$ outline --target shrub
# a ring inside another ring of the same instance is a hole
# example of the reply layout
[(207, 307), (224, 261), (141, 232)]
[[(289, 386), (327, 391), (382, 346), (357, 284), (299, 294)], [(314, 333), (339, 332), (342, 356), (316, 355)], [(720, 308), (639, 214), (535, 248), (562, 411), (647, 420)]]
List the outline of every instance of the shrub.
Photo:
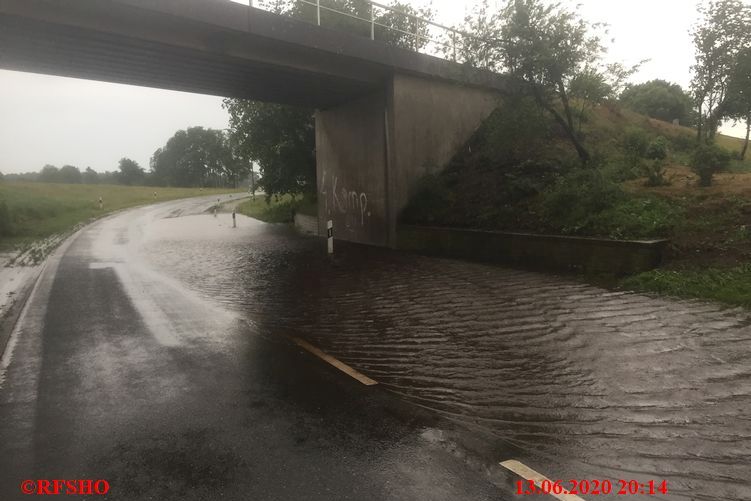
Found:
[(671, 143), (674, 151), (691, 152), (696, 144), (696, 138), (693, 134), (681, 133), (671, 138)]
[(683, 208), (667, 200), (656, 198), (625, 198), (617, 202), (611, 207), (592, 217), (591, 222), (591, 229), (594, 234), (620, 239), (631, 239), (661, 237), (669, 236), (678, 222), (682, 220), (685, 212)]
[(668, 184), (665, 178), (665, 162), (668, 156), (668, 142), (664, 137), (660, 136), (649, 143), (646, 149), (645, 154), (647, 161), (643, 163), (643, 170), (647, 178), (646, 186), (662, 186)]
[(624, 152), (625, 170), (632, 178), (643, 174), (645, 169), (644, 160), (648, 148), (650, 144), (649, 136), (642, 128), (631, 127), (625, 130), (622, 147)]
[(627, 156), (631, 158), (644, 158), (650, 143), (649, 137), (643, 128), (628, 127), (625, 132), (623, 142), (623, 148)]
[(558, 231), (571, 234), (583, 233), (591, 229), (594, 217), (605, 210), (610, 208), (626, 196), (618, 185), (596, 168), (579, 168), (571, 171), (567, 174), (543, 194), (542, 201), (543, 214), (548, 222)]
[(649, 143), (646, 149), (645, 154), (645, 158), (652, 160), (663, 160), (667, 159), (668, 155), (668, 143), (665, 137), (659, 136)]
[(713, 177), (715, 173), (727, 168), (730, 163), (730, 154), (725, 150), (714, 144), (701, 144), (697, 146), (692, 155), (691, 162), (691, 168), (699, 177), (699, 185), (705, 187), (711, 186)]

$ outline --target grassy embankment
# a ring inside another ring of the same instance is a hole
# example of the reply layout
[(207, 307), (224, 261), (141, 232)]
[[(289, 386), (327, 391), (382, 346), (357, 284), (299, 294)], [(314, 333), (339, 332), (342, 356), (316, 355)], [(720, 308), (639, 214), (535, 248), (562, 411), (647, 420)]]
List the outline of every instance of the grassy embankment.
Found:
[[(672, 252), (665, 267), (624, 279), (620, 284), (623, 288), (680, 297), (707, 299), (751, 308), (751, 160), (747, 158), (744, 163), (734, 159), (726, 171), (715, 175), (713, 186), (700, 189), (696, 186), (698, 178), (678, 158), (667, 168), (669, 186), (646, 188), (636, 180), (626, 184), (635, 193), (652, 193), (681, 208), (682, 219), (673, 221), (666, 234), (672, 241)], [(743, 139), (720, 135), (716, 143), (730, 151), (741, 151)]]
[[(581, 168), (574, 152), (554, 123), (523, 102), (493, 115), (440, 175), (426, 177), (401, 219), (409, 223), (488, 229), (620, 238), (669, 238), (671, 242), (666, 265), (662, 269), (621, 280), (619, 287), (669, 295), (717, 300), (731, 304), (751, 307), (751, 159), (731, 161), (729, 167), (715, 175), (713, 187), (698, 187), (698, 177), (689, 167), (695, 140), (695, 130), (650, 119), (612, 104), (602, 105), (586, 113), (581, 132), (594, 159), (587, 168)], [(646, 170), (655, 164), (642, 155), (634, 155), (633, 143), (651, 143), (660, 137), (666, 142), (668, 155), (662, 164), (664, 185), (647, 186)], [(715, 143), (737, 155), (743, 140), (720, 135)]]
[[(227, 189), (220, 190), (210, 189), (138, 187), (106, 185), (52, 184), (25, 182), (0, 182), (0, 250), (22, 249), (41, 239), (68, 232), (77, 225), (117, 210), (157, 202), (232, 191)], [(103, 209), (99, 208), (98, 200), (101, 195), (103, 202)]]
[(294, 196), (288, 195), (278, 196), (273, 196), (268, 199), (263, 195), (259, 195), (253, 200), (251, 199), (244, 202), (238, 206), (237, 211), (242, 214), (269, 223), (289, 223), (293, 221), (295, 212), (312, 216), (317, 216), (317, 206), (315, 200), (308, 196)]

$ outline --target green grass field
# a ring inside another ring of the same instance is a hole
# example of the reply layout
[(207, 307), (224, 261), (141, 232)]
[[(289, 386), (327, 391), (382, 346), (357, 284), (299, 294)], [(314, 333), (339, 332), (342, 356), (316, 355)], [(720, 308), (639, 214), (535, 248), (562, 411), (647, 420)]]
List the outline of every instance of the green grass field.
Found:
[[(157, 202), (234, 191), (229, 189), (166, 188), (106, 185), (52, 184), (25, 182), (0, 182), (0, 249), (7, 250), (25, 245), (33, 241), (68, 231), (78, 224), (117, 210)], [(98, 200), (101, 195), (103, 202), (103, 209), (99, 208)]]

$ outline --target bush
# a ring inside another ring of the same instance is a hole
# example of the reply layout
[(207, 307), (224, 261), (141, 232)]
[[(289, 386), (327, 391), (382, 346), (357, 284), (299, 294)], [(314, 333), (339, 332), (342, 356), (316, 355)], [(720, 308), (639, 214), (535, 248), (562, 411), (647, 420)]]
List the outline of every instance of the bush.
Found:
[(722, 148), (714, 144), (701, 144), (697, 146), (692, 155), (691, 162), (691, 168), (699, 177), (699, 185), (703, 187), (711, 186), (713, 177), (715, 173), (725, 169), (729, 166), (731, 158), (729, 153)]
[(647, 178), (646, 186), (661, 186), (669, 184), (665, 178), (665, 162), (668, 156), (668, 142), (664, 137), (660, 136), (650, 142), (646, 149), (645, 154), (647, 161), (643, 163), (643, 171)]
[(674, 151), (691, 152), (696, 144), (696, 138), (693, 134), (681, 133), (671, 138), (672, 147)]
[(645, 156), (650, 143), (650, 138), (644, 129), (635, 127), (630, 127), (625, 130), (623, 144), (623, 148), (627, 155), (642, 158)]
[(625, 166), (623, 178), (635, 178), (644, 174), (644, 159), (650, 144), (650, 140), (648, 135), (642, 128), (628, 127), (624, 134), (622, 146), (624, 157)]
[(620, 186), (596, 168), (579, 168), (571, 171), (543, 194), (542, 203), (543, 215), (555, 230), (568, 234), (577, 234), (590, 231), (593, 225), (594, 217), (604, 211), (611, 208), (626, 197)]
[(592, 217), (591, 222), (591, 229), (594, 234), (619, 239), (660, 238), (669, 236), (678, 222), (684, 219), (684, 210), (672, 202), (658, 198), (627, 198), (617, 202), (611, 207)]
[(668, 155), (668, 143), (665, 137), (659, 136), (649, 143), (646, 149), (645, 154), (645, 158), (652, 160), (663, 160), (667, 159)]

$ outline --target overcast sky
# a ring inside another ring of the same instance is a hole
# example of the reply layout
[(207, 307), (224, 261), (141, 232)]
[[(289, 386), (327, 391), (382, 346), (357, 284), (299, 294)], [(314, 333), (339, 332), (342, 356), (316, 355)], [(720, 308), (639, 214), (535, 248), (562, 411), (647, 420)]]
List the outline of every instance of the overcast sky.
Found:
[[(223, 129), (227, 127), (227, 115), (221, 107), (221, 99), (214, 97), (0, 70), (0, 173), (38, 171), (44, 164), (90, 166), (98, 171), (116, 170), (118, 160), (125, 156), (132, 158), (148, 169), (150, 155), (179, 129), (200, 126)], [(659, 77), (687, 86), (690, 79), (689, 67), (693, 62), (693, 51), (688, 31), (697, 18), (696, 8), (700, 0), (568, 0), (580, 5), (582, 15), (590, 20), (608, 23), (612, 39), (608, 59), (628, 63), (651, 59), (632, 80), (637, 83)], [(460, 23), (472, 1), (433, 0), (432, 4), (437, 13), (437, 21), (450, 25)], [(746, 131), (741, 126), (724, 131), (740, 136)], [(408, 0), (416, 6), (425, 5), (426, 1)]]

